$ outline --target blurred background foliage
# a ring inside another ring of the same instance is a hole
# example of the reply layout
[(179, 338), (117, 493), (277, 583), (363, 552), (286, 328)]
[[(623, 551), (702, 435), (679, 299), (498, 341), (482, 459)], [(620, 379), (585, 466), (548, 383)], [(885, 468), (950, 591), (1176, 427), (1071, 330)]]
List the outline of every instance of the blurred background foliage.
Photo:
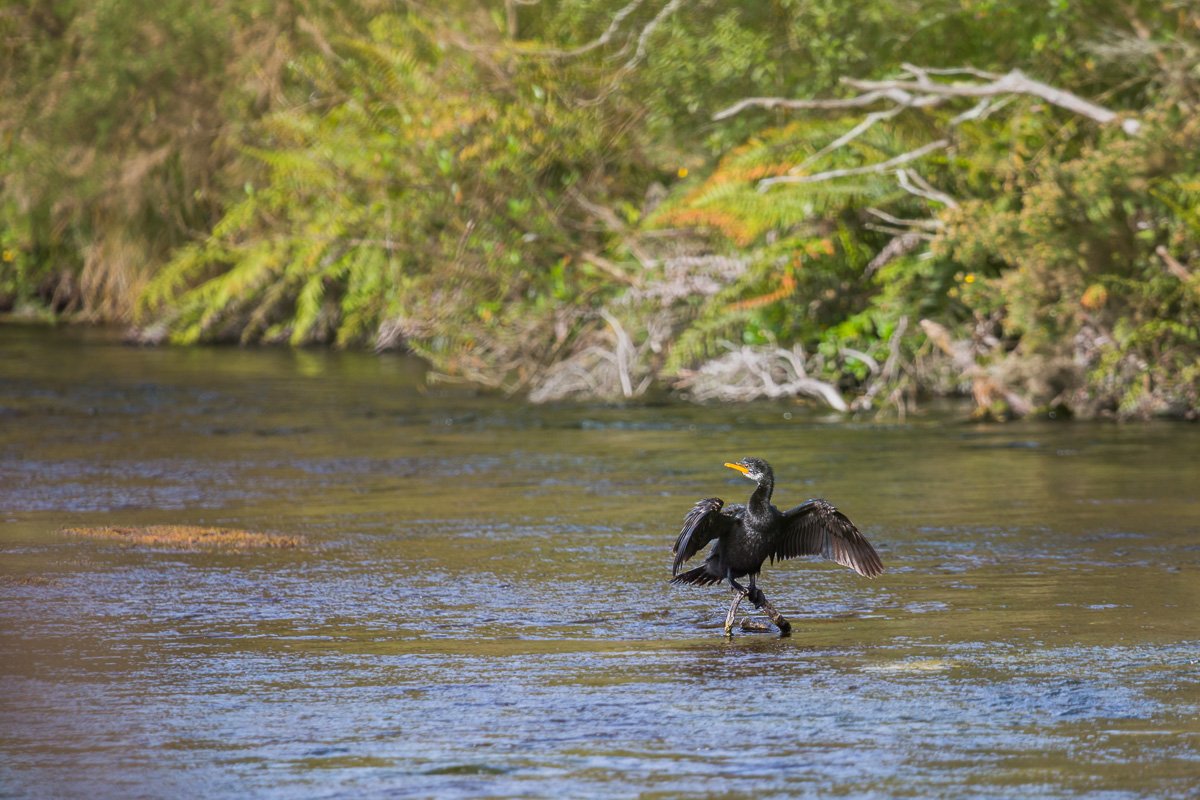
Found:
[[(253, 0), (238, 2), (8, 0), (0, 12), (0, 308), (21, 315), (124, 323), (140, 341), (319, 344), (413, 350), (442, 373), (551, 399), (572, 396), (611, 398), (674, 387), (700, 397), (706, 367), (736, 354), (745, 398), (814, 380), (851, 399), (852, 409), (906, 411), (922, 394), (969, 394), (982, 414), (1066, 413), (1087, 416), (1196, 416), (1200, 406), (1200, 11), (1187, 0), (1100, 2), (965, 0), (914, 2), (591, 0), (420, 3), (391, 0)], [(759, 107), (717, 115), (745, 97), (832, 98), (853, 95), (841, 79), (897, 78), (905, 64), (1023, 73), (1140, 122), (1133, 135), (1026, 95), (1010, 96), (971, 116), (973, 100), (904, 109), (846, 138), (878, 106), (807, 111)], [(907, 162), (917, 191), (892, 169), (870, 169), (944, 138), (947, 143)], [(776, 179), (831, 173), (836, 177), (805, 182)]]

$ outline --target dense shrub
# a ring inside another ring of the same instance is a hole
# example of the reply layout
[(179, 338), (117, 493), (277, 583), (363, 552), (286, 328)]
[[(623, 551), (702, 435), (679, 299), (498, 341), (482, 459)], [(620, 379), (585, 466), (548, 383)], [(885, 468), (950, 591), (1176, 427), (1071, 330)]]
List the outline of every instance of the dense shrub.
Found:
[[(36, 0), (0, 14), (0, 308), (136, 323), (143, 340), (267, 342), (408, 348), (445, 372), (552, 397), (545, 378), (595, 369), (610, 377), (556, 382), (598, 395), (693, 381), (701, 365), (730, 353), (784, 352), (796, 386), (813, 379), (856, 397), (854, 408), (904, 407), (918, 392), (972, 391), (981, 408), (997, 415), (1059, 406), (1082, 414), (1196, 413), (1196, 385), (1197, 11), (1181, 0), (1081, 4), (986, 0), (838, 3), (829, 0), (744, 4), (633, 0), (486, 3), (452, 0), (437, 7), (325, 0), (192, 4), (130, 0), (65, 5)], [(841, 77), (892, 77), (903, 62), (1024, 72), (1142, 120), (1136, 137), (1022, 96), (967, 120), (957, 118), (971, 103), (908, 110), (843, 140), (872, 108), (806, 113), (759, 109), (714, 120), (713, 113), (743, 98), (839, 96)], [(952, 203), (905, 192), (892, 169), (766, 187), (763, 178), (861, 168), (912, 152), (937, 136), (949, 141), (909, 165)]]

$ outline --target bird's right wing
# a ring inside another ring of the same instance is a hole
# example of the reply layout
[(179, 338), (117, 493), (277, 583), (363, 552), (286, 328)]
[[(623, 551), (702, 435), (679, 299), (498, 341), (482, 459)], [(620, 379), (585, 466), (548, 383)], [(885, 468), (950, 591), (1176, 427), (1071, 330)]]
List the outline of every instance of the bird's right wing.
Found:
[(783, 513), (782, 525), (771, 556), (772, 561), (807, 555), (821, 555), (866, 577), (873, 578), (883, 573), (884, 568), (876, 551), (853, 523), (833, 505), (822, 499), (812, 499)]
[(708, 498), (698, 501), (687, 515), (672, 551), (674, 558), (672, 574), (676, 575), (683, 564), (711, 541), (719, 537), (731, 529), (736, 519), (735, 515), (742, 509), (740, 505), (731, 506), (728, 513), (722, 511), (724, 504), (720, 498)]

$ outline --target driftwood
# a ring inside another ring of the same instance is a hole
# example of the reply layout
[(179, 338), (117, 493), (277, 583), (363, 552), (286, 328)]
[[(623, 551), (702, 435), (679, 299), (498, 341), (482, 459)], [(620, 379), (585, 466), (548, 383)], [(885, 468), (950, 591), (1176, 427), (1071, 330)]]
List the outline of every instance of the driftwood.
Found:
[(907, 412), (903, 388), (896, 383), (902, 372), (901, 344), (909, 324), (909, 319), (907, 315), (900, 317), (888, 343), (889, 355), (882, 366), (877, 365), (871, 369), (872, 375), (864, 391), (851, 403), (851, 410), (860, 411), (871, 409), (875, 404), (877, 396), (886, 388), (891, 388), (891, 393), (886, 400), (887, 404), (895, 408), (902, 419)]
[(989, 370), (977, 363), (974, 344), (965, 340), (952, 340), (948, 329), (933, 320), (923, 319), (919, 324), (929, 340), (951, 359), (959, 373), (970, 382), (973, 398), (979, 411), (989, 414), (997, 398), (1002, 399), (1015, 416), (1026, 416), (1034, 410), (1033, 404), (1017, 393), (993, 371)]
[[(761, 590), (756, 587), (749, 589), (734, 582), (733, 592), (734, 596), (724, 624), (725, 635), (731, 635), (738, 608), (743, 600), (748, 598), (758, 609), (762, 610), (779, 630), (782, 637), (790, 636), (791, 626), (789, 622), (767, 599)], [(769, 630), (765, 626), (761, 627), (747, 620), (743, 620), (741, 626), (743, 630), (762, 632)]]
[(850, 409), (839, 391), (831, 384), (808, 376), (804, 351), (797, 346), (790, 350), (777, 347), (736, 347), (726, 342), (729, 352), (724, 356), (709, 361), (697, 369), (683, 372), (675, 388), (684, 389), (696, 400), (743, 401), (761, 398), (777, 398), (807, 396), (819, 399), (837, 411), (844, 412)]
[[(746, 271), (749, 262), (744, 259), (707, 255), (680, 255), (650, 262), (640, 261), (644, 267), (655, 267), (653, 279), (626, 273), (614, 264), (609, 267), (628, 275), (629, 289), (615, 302), (595, 313), (595, 321), (574, 343), (571, 353), (538, 376), (529, 396), (532, 402), (549, 402), (573, 397), (613, 399), (637, 398), (648, 391), (664, 353), (694, 298), (713, 296)], [(627, 321), (637, 319), (635, 334)]]

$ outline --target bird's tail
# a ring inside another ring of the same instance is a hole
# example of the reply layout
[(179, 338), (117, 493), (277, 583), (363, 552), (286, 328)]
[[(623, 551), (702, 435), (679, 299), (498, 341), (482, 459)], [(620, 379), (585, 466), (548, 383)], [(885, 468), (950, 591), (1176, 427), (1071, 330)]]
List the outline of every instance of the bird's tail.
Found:
[(703, 565), (678, 575), (671, 579), (671, 584), (684, 584), (707, 585), (718, 583), (723, 579), (713, 575)]

